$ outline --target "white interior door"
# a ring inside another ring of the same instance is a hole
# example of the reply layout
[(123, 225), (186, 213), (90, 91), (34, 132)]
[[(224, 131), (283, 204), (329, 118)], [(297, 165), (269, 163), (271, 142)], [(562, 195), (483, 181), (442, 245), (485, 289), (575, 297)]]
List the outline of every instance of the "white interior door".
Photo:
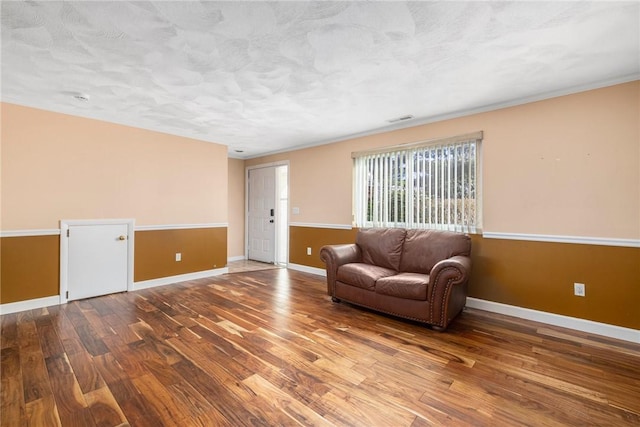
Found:
[(125, 291), (128, 289), (129, 235), (129, 227), (127, 223), (117, 224), (81, 225), (69, 225), (67, 236), (61, 236), (67, 239), (67, 300), (75, 300)]
[(276, 167), (264, 167), (266, 168), (253, 169), (249, 170), (248, 201), (248, 259), (270, 263), (274, 263), (275, 259), (275, 229), (276, 189), (275, 185), (276, 179)]

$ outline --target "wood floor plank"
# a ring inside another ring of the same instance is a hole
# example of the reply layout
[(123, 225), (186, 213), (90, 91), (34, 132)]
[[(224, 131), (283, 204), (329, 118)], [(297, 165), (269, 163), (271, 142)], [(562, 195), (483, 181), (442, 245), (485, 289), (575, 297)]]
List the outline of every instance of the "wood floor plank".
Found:
[(113, 306), (109, 304), (110, 298), (93, 298), (86, 300), (99, 317), (100, 319), (104, 319), (108, 316), (114, 313)]
[(62, 354), (64, 352), (64, 348), (60, 339), (55, 329), (49, 316), (45, 316), (36, 318), (35, 322), (43, 355), (45, 358)]
[[(166, 339), (175, 337), (176, 335), (171, 334), (160, 337), (149, 324), (141, 320), (141, 321), (131, 326), (135, 334), (142, 338), (143, 343), (131, 343), (130, 346), (136, 346), (140, 349), (146, 349), (155, 356), (163, 360), (169, 364), (173, 364), (182, 360), (182, 356), (170, 346), (166, 344)], [(154, 325), (164, 330), (165, 329), (154, 322)]]
[(40, 340), (35, 322), (36, 321), (30, 320), (24, 321), (18, 320), (17, 326), (18, 334), (19, 347), (21, 352), (29, 352), (42, 351)]
[(55, 402), (53, 395), (51, 395), (34, 400), (26, 404), (27, 421), (26, 425), (34, 427), (49, 427), (62, 426)]
[(66, 311), (62, 310), (52, 323), (62, 343), (65, 353), (70, 354), (87, 351), (86, 350), (80, 339), (73, 323), (68, 316)]
[(149, 402), (146, 397), (142, 395), (132, 382), (132, 380), (126, 378), (119, 381), (108, 383), (109, 389), (112, 395), (126, 418), (132, 426), (150, 426), (148, 427), (160, 426), (164, 424), (163, 419)]
[(221, 427), (230, 427), (235, 426), (231, 422), (224, 417), (220, 412), (214, 409), (189, 420), (190, 426), (197, 427), (208, 427), (212, 426)]
[(143, 340), (128, 344), (124, 347), (113, 348), (112, 351), (121, 367), (124, 369), (129, 378), (135, 378), (140, 376), (147, 375), (149, 371), (145, 362), (151, 360), (163, 363), (163, 358), (156, 350), (153, 345)]
[(227, 358), (224, 352), (219, 351), (217, 347), (207, 342), (201, 342), (196, 345), (187, 345), (180, 340), (172, 339), (167, 341), (174, 349), (182, 355), (184, 360), (187, 360), (206, 372), (210, 373), (211, 377), (220, 383), (224, 383), (228, 381), (239, 381), (250, 375), (250, 371), (245, 369), (232, 358)]
[(230, 332), (219, 325), (209, 321), (205, 318), (201, 318), (196, 321), (197, 324), (189, 329), (209, 344), (217, 349), (217, 351), (228, 357), (232, 358), (241, 351), (230, 341), (221, 336), (221, 329), (225, 329), (226, 333)]
[(328, 426), (333, 424), (313, 410), (304, 403), (297, 400), (281, 390), (276, 386), (263, 378), (259, 375), (255, 374), (243, 380), (244, 384), (248, 385), (261, 400), (260, 406), (265, 407), (270, 407), (275, 415), (275, 421), (280, 425), (285, 425), (298, 423), (303, 426)]
[(318, 409), (328, 421), (341, 425), (372, 426), (376, 425), (383, 426), (410, 425), (416, 417), (409, 412), (399, 413), (395, 408), (391, 408), (385, 404), (383, 409), (375, 400), (369, 397), (362, 399), (352, 393), (345, 393), (339, 390), (335, 389), (324, 395), (320, 400), (314, 402), (310, 405), (314, 410)]
[(96, 356), (91, 359), (96, 370), (105, 383), (109, 385), (130, 378), (112, 353), (107, 353), (102, 355)]
[(182, 361), (173, 366), (184, 376), (192, 379), (191, 384), (198, 392), (204, 396), (211, 396), (216, 398), (209, 401), (230, 423), (234, 424), (243, 425), (249, 421), (261, 424), (268, 424), (268, 421), (260, 418), (254, 413), (248, 410), (236, 396), (226, 392), (224, 384), (217, 381), (208, 375), (199, 367), (187, 361)]
[(323, 277), (282, 268), (217, 276), (133, 292), (119, 293), (0, 317), (1, 426), (108, 426), (182, 426), (317, 425), (389, 427), (420, 426), (567, 426), (572, 425), (640, 426), (640, 345), (467, 308), (442, 334), (416, 323), (330, 300)]
[(312, 373), (305, 371), (299, 371), (292, 367), (277, 368), (272, 365), (265, 364), (261, 359), (251, 354), (245, 354), (235, 358), (242, 362), (268, 381), (297, 400), (308, 404), (317, 400), (331, 389), (330, 385), (323, 382)]
[[(527, 410), (524, 400), (514, 398), (510, 400), (501, 399), (503, 390), (497, 390), (486, 383), (477, 383), (473, 381), (455, 380), (451, 385), (448, 391), (452, 399), (468, 400), (474, 402), (475, 407), (481, 407), (483, 412), (487, 414), (490, 419), (510, 424), (515, 423), (522, 419)], [(551, 418), (539, 413), (536, 419), (536, 424), (541, 425), (562, 425), (556, 421)]]
[[(426, 365), (417, 366), (400, 360), (387, 363), (382, 362), (371, 366), (357, 364), (353, 369), (366, 378), (360, 385), (372, 383), (377, 384), (392, 384), (391, 389), (386, 393), (397, 393), (409, 398), (417, 400), (427, 390), (432, 391), (447, 390), (453, 381), (453, 378), (444, 371), (441, 366), (435, 365), (430, 368)], [(415, 373), (419, 370), (419, 374)]]
[(24, 398), (26, 404), (46, 397), (52, 396), (51, 388), (45, 360), (42, 352), (35, 352), (21, 353), (20, 364), (21, 368), (24, 392)]
[(94, 426), (93, 419), (89, 411), (87, 403), (82, 392), (65, 353), (61, 355), (46, 358), (46, 365), (60, 419), (63, 425), (78, 426)]
[(133, 379), (132, 381), (134, 385), (140, 392), (159, 415), (165, 424), (171, 426), (178, 426), (182, 425), (182, 421), (189, 416), (188, 410), (182, 407), (178, 401), (173, 397), (169, 390), (165, 387), (151, 374), (147, 374)]
[[(474, 384), (490, 390), (493, 395), (502, 397), (501, 401), (505, 403), (500, 410), (505, 410), (512, 402), (519, 402), (519, 407), (525, 409), (524, 413), (534, 412), (536, 415), (535, 420), (545, 420), (549, 413), (554, 423), (583, 425), (589, 423), (591, 418), (586, 410), (587, 402), (583, 400), (577, 399), (573, 395), (555, 390), (551, 393), (548, 385), (531, 381), (527, 378), (514, 376), (510, 373), (505, 372), (502, 365), (479, 363), (474, 366)], [(468, 377), (468, 372), (460, 370), (460, 374), (453, 377), (462, 380)], [(612, 421), (616, 418), (614, 410), (610, 413)], [(511, 415), (519, 414), (520, 410), (516, 409)]]
[(154, 325), (153, 329), (154, 333), (159, 338), (168, 338), (176, 336), (178, 332), (183, 326), (163, 312), (157, 309), (155, 310), (141, 313), (140, 320), (146, 324), (150, 324)]
[(27, 424), (27, 418), (26, 407), (24, 399), (24, 391), (22, 383), (22, 379), (20, 375), (14, 375), (10, 377), (5, 377), (2, 371), (2, 379), (0, 382), (0, 395), (2, 399), (0, 403), (0, 426), (23, 426)]
[(349, 343), (337, 339), (332, 331), (323, 329), (316, 329), (311, 332), (310, 337), (313, 341), (318, 343), (324, 350), (323, 356), (328, 359), (335, 357), (347, 358), (351, 360), (358, 361), (359, 365), (365, 365), (369, 366), (375, 364), (383, 353), (381, 353), (374, 349), (371, 349), (365, 353), (361, 352), (358, 347)]
[(21, 376), (21, 353), (19, 348), (12, 347), (0, 350), (0, 370), (2, 373), (2, 377), (5, 378), (17, 377)]
[(88, 323), (84, 324), (76, 325), (76, 330), (81, 341), (86, 350), (93, 356), (97, 356), (108, 352), (109, 351), (103, 340), (95, 333), (92, 326)]
[(167, 387), (177, 401), (181, 404), (183, 408), (189, 408), (189, 415), (186, 420), (195, 419), (201, 417), (205, 417), (215, 409), (213, 405), (193, 387), (185, 380), (172, 384)]
[(383, 378), (369, 377), (366, 381), (360, 384), (359, 387), (364, 392), (372, 396), (377, 396), (384, 399), (385, 404), (401, 408), (414, 415), (416, 420), (410, 425), (455, 425), (455, 420), (451, 415), (444, 412), (435, 407), (423, 403), (419, 398), (426, 393), (438, 393), (442, 390), (447, 390), (451, 383), (450, 381), (443, 379), (435, 379), (426, 383), (423, 379), (418, 380), (413, 379), (410, 386), (404, 382), (400, 381), (400, 385), (395, 383), (393, 377), (390, 379)]
[(90, 308), (86, 308), (82, 310), (82, 314), (88, 323), (91, 327), (92, 335), (96, 338), (102, 338), (106, 336), (112, 335), (114, 331), (105, 320), (97, 311), (92, 308), (94, 303), (92, 298), (92, 304)]
[(95, 390), (103, 388), (105, 384), (97, 369), (92, 356), (86, 352), (79, 352), (67, 355), (68, 359), (81, 390), (85, 394)]
[(0, 349), (15, 347), (19, 346), (18, 336), (17, 317), (17, 313), (13, 313), (1, 316), (0, 317)]
[(108, 387), (100, 387), (102, 388), (95, 389), (85, 394), (84, 396), (96, 426), (102, 426), (106, 427), (111, 426), (118, 426), (129, 423), (128, 422), (120, 407), (116, 401)]
[[(136, 322), (126, 324), (121, 322), (116, 323), (114, 322), (110, 322), (110, 326), (113, 330), (118, 340), (124, 344), (130, 344), (137, 341), (141, 340), (141, 337), (136, 334), (132, 325), (135, 325)], [(105, 337), (105, 343), (109, 348), (108, 341), (113, 339), (112, 335), (111, 337)]]
[(142, 361), (144, 365), (150, 374), (151, 374), (166, 387), (168, 387), (179, 383), (183, 381), (183, 378), (172, 369), (171, 365), (162, 362), (155, 359), (149, 359)]

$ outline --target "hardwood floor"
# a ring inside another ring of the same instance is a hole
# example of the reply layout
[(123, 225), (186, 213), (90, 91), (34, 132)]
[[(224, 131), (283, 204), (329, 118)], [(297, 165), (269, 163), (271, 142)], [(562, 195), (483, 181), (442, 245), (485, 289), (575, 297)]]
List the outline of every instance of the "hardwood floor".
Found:
[(53, 307), (1, 316), (1, 426), (154, 426), (335, 425), (340, 426), (509, 425), (592, 425), (611, 426), (640, 425), (640, 345), (615, 340), (468, 309), (442, 334), (421, 325), (377, 314), (345, 304), (333, 304), (325, 292), (324, 278), (283, 268), (227, 275), (129, 293), (116, 294)]
[(244, 273), (252, 271), (266, 270), (270, 269), (285, 268), (278, 265), (261, 262), (257, 261), (249, 260), (241, 260), (228, 263), (227, 267), (229, 273)]

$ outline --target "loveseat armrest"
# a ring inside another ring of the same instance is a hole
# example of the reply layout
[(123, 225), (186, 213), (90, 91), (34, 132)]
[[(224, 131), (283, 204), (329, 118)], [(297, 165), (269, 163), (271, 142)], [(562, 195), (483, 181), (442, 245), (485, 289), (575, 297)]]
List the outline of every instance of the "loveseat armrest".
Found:
[(334, 292), (333, 293), (338, 268), (342, 265), (355, 262), (361, 262), (362, 256), (359, 246), (355, 244), (343, 244), (339, 245), (327, 245), (322, 247), (320, 251), (320, 258), (326, 264), (327, 286), (327, 293), (333, 296)]
[(468, 282), (471, 270), (471, 257), (459, 255), (438, 262), (434, 266), (429, 275), (429, 295), (431, 310), (430, 309), (431, 323), (436, 326), (443, 329), (447, 327), (449, 323), (462, 309), (466, 303)]

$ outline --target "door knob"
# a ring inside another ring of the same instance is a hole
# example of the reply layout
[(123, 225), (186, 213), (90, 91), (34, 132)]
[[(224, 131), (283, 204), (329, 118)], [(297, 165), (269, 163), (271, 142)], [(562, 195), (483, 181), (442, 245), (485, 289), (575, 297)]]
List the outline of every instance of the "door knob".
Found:
[(120, 235), (118, 238), (118, 240), (122, 241), (126, 240), (126, 236), (124, 235)]

